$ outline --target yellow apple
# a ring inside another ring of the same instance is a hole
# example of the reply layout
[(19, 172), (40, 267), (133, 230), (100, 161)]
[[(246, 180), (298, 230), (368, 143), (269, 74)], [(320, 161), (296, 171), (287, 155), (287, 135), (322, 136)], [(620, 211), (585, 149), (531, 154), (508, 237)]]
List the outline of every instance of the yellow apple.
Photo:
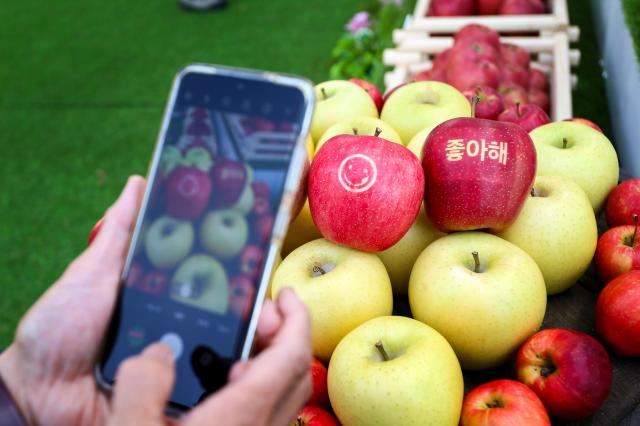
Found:
[(286, 256), (295, 249), (308, 242), (322, 237), (321, 233), (317, 230), (311, 215), (309, 203), (307, 198), (300, 212), (291, 223), (288, 229), (287, 234), (283, 243), (282, 252), (282, 256)]
[(328, 371), (328, 388), (331, 404), (341, 423), (346, 426), (421, 426), (425, 425), (458, 426), (464, 391), (462, 371), (455, 354), (448, 342), (434, 329), (410, 318), (395, 316), (386, 316), (369, 320), (351, 332), (340, 342), (331, 359)]
[(423, 129), (416, 134), (410, 141), (406, 147), (415, 154), (418, 158), (418, 159), (422, 160), (422, 151), (428, 137), (431, 132), (436, 126), (430, 126)]
[(312, 135), (309, 135), (306, 141), (306, 146), (309, 158), (309, 161), (312, 161), (315, 153), (315, 145), (311, 136)]
[(291, 287), (309, 309), (312, 321), (312, 343), (314, 355), (326, 361), (330, 358), (335, 347), (344, 336), (356, 327), (369, 319), (391, 314), (393, 301), (391, 285), (382, 261), (374, 253), (367, 253), (338, 245), (323, 239), (319, 239), (304, 244), (285, 257), (275, 273), (273, 280), (272, 294), (275, 298), (283, 287)]
[(318, 142), (316, 150), (319, 150), (326, 141), (335, 136), (342, 134), (349, 134), (366, 135), (375, 136), (377, 129), (381, 130), (378, 134), (379, 137), (402, 145), (402, 141), (396, 131), (388, 124), (377, 118), (369, 117), (355, 117), (340, 121), (327, 129)]
[(394, 294), (407, 294), (409, 280), (412, 268), (417, 258), (426, 247), (434, 241), (447, 234), (440, 232), (431, 222), (422, 207), (414, 223), (401, 240), (388, 249), (377, 253), (377, 254), (384, 263), (390, 278)]
[(454, 349), (464, 369), (482, 369), (494, 367), (506, 361), (530, 335), (536, 332), (542, 323), (546, 308), (546, 290), (542, 274), (534, 260), (520, 248), (494, 235), (482, 232), (460, 232), (442, 237), (428, 246), (417, 259), (411, 274), (409, 286), (409, 300), (413, 317), (432, 327), (444, 336)]

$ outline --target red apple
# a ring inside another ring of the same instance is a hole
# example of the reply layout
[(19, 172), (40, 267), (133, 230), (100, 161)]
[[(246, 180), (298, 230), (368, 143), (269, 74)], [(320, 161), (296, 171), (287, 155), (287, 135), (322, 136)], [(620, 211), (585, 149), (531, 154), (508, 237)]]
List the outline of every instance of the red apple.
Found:
[(253, 234), (256, 240), (261, 244), (266, 242), (270, 237), (274, 222), (274, 217), (269, 214), (265, 214), (254, 219), (253, 226), (254, 224)]
[(577, 118), (573, 117), (575, 118), (571, 118), (563, 120), (564, 121), (570, 121), (575, 122), (589, 126), (598, 131), (602, 133), (603, 133), (601, 128), (596, 124), (594, 122), (584, 118)]
[(529, 79), (528, 69), (521, 66), (507, 63), (501, 65), (501, 72), (500, 83), (514, 83), (522, 87), (527, 87)]
[(477, 0), (476, 7), (477, 7), (477, 11), (479, 15), (497, 15), (499, 11), (500, 6), (503, 0)]
[(127, 287), (137, 287), (140, 285), (140, 281), (144, 273), (143, 269), (140, 263), (133, 261), (129, 268), (129, 272), (125, 283)]
[(312, 383), (312, 391), (311, 396), (307, 402), (307, 405), (316, 406), (324, 408), (328, 408), (330, 407), (327, 384), (327, 368), (317, 359), (313, 357), (310, 368), (310, 371)]
[(256, 197), (260, 197), (269, 198), (270, 193), (270, 189), (268, 184), (265, 182), (261, 181), (257, 181), (252, 183), (252, 186), (253, 192)]
[(382, 109), (383, 103), (383, 99), (382, 95), (380, 91), (376, 86), (369, 82), (362, 80), (353, 78), (348, 80), (356, 84), (361, 87), (367, 92), (374, 102), (377, 108), (379, 113)]
[(551, 121), (546, 112), (536, 105), (530, 104), (517, 104), (509, 108), (504, 111), (499, 115), (498, 120), (504, 122), (509, 122), (514, 123), (523, 128), (528, 133), (534, 129)]
[(546, 92), (548, 89), (548, 79), (545, 73), (540, 70), (536, 68), (530, 68), (529, 73), (529, 89), (538, 89)]
[(512, 380), (495, 380), (479, 386), (473, 389), (465, 396), (462, 407), (460, 426), (540, 426), (551, 425), (550, 420), (544, 406), (536, 394), (522, 383)]
[[(530, 63), (530, 56), (528, 52), (523, 48), (517, 45), (508, 43), (501, 43), (499, 48), (499, 52), (501, 57), (501, 62), (510, 64), (522, 67), (528, 70)], [(529, 83), (527, 82), (522, 86), (528, 87)]]
[(475, 117), (479, 118), (495, 120), (503, 110), (503, 106), (501, 98), (499, 94), (495, 89), (488, 86), (476, 86), (475, 88), (467, 89), (463, 93), (471, 103), (473, 96), (479, 96), (479, 101), (475, 108)]
[(420, 72), (414, 75), (412, 81), (438, 81), (446, 83), (447, 82), (446, 75), (446, 71), (442, 69), (438, 69), (432, 68), (432, 69)]
[(96, 222), (90, 232), (88, 239), (87, 245), (90, 245), (98, 234), (101, 228), (104, 221), (104, 217), (102, 217)]
[(432, 0), (428, 13), (429, 16), (458, 16), (473, 15), (475, 11), (474, 8), (474, 0)]
[(243, 163), (219, 157), (214, 160), (214, 165), (210, 171), (213, 188), (215, 189), (213, 197), (212, 206), (216, 208), (228, 207), (234, 205), (240, 198), (247, 183), (248, 176), (246, 167)]
[(151, 271), (145, 275), (140, 284), (139, 289), (147, 293), (155, 295), (159, 295), (163, 294), (167, 290), (169, 281), (166, 274), (158, 271)]
[(448, 59), (450, 51), (451, 53), (451, 48), (449, 48), (435, 55), (433, 62), (432, 69), (435, 69), (445, 71), (448, 64)]
[(474, 86), (483, 85), (493, 87), (497, 87), (500, 79), (500, 70), (494, 62), (483, 60), (476, 63), (472, 62), (452, 64), (447, 71), (447, 81), (453, 86), (462, 91)]
[(279, 123), (278, 123), (276, 127), (277, 131), (285, 133), (291, 133), (295, 131), (295, 127), (293, 123), (287, 121), (283, 121)]
[(596, 306), (596, 328), (599, 335), (613, 348), (615, 352), (623, 356), (640, 356), (640, 271), (632, 270), (619, 276), (605, 286), (599, 296)]
[(577, 419), (589, 416), (602, 405), (609, 393), (612, 381), (612, 369), (608, 354), (602, 345), (594, 338), (584, 333), (572, 330), (560, 329), (547, 329), (537, 333), (528, 339), (519, 350), (516, 360), (518, 379), (532, 389), (539, 397), (551, 415), (565, 419)]
[(425, 208), (428, 216), (437, 228), (444, 232), (480, 229), (503, 230), (515, 220), (532, 187), (536, 170), (536, 150), (527, 132), (517, 125), (476, 118), (465, 117), (448, 120), (436, 127), (430, 134), (424, 147), (422, 164), (425, 175)]
[(464, 38), (461, 42), (457, 42), (447, 55), (447, 65), (450, 67), (460, 64), (479, 63), (484, 60), (492, 62), (497, 62), (499, 55), (497, 48), (485, 41), (472, 41)]
[(519, 103), (524, 104), (528, 103), (528, 93), (523, 87), (518, 85), (514, 83), (503, 83), (498, 86), (498, 91), (501, 95), (503, 105), (505, 109), (509, 108)]
[(243, 274), (253, 281), (257, 280), (262, 267), (264, 252), (259, 246), (250, 244), (243, 249), (240, 255), (240, 268)]
[(271, 208), (270, 204), (269, 199), (261, 196), (256, 196), (251, 210), (255, 215), (260, 216), (264, 215), (270, 212)]
[(246, 320), (251, 311), (252, 304), (256, 291), (252, 281), (245, 276), (239, 275), (232, 278), (229, 283), (229, 302), (232, 312), (238, 317), (243, 320)]
[(212, 135), (212, 129), (210, 125), (206, 121), (202, 120), (193, 120), (188, 126), (187, 124), (186, 133), (187, 135), (196, 136)]
[(545, 13), (545, 5), (542, 0), (503, 0), (502, 4), (499, 10), (499, 14), (504, 15), (517, 15), (536, 14), (540, 14)]
[(529, 103), (536, 105), (546, 112), (548, 113), (550, 110), (550, 101), (549, 97), (546, 92), (536, 89), (530, 89), (528, 96)]
[(598, 274), (604, 283), (607, 283), (614, 278), (632, 269), (640, 269), (640, 238), (636, 238), (637, 230), (637, 225), (624, 225), (616, 227), (610, 229), (601, 236), (598, 241), (594, 258)]
[(292, 426), (341, 426), (334, 416), (321, 408), (313, 406), (306, 406), (301, 409), (293, 423)]
[(168, 213), (179, 219), (187, 220), (191, 220), (200, 216), (206, 207), (212, 192), (212, 184), (211, 179), (208, 174), (195, 167), (177, 166), (171, 173), (167, 179), (166, 186), (165, 207)]
[(345, 135), (336, 136), (328, 140), (316, 154), (312, 163), (308, 183), (308, 198), (313, 221), (322, 235), (329, 240), (368, 252), (385, 250), (401, 239), (413, 223), (419, 211), (424, 189), (424, 178), (418, 158), (404, 146), (373, 136)]
[(625, 181), (614, 188), (608, 196), (606, 206), (606, 217), (609, 227), (614, 227), (622, 225), (630, 225), (634, 224), (633, 214), (640, 215), (640, 179), (636, 178)]
[[(473, 43), (480, 42), (488, 43), (490, 45), (495, 49), (499, 49), (500, 41), (499, 33), (491, 28), (478, 24), (467, 24), (457, 32), (454, 37), (454, 43), (459, 44), (469, 42)], [(491, 59), (495, 60), (496, 58)]]

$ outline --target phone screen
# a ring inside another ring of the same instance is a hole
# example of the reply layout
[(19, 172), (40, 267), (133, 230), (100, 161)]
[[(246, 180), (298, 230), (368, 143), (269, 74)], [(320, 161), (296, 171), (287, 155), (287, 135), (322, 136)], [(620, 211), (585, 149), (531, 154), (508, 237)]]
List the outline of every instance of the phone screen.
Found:
[(179, 408), (191, 407), (226, 383), (229, 369), (240, 357), (276, 215), (283, 194), (286, 176), (305, 113), (306, 101), (300, 89), (259, 80), (243, 79), (222, 75), (191, 72), (181, 77), (165, 122), (159, 164), (147, 200), (136, 240), (132, 242), (130, 260), (106, 344), (103, 360), (99, 366), (102, 379), (112, 385), (117, 369), (125, 358), (137, 354), (154, 341), (163, 341), (172, 348), (176, 361), (176, 381), (170, 403)]

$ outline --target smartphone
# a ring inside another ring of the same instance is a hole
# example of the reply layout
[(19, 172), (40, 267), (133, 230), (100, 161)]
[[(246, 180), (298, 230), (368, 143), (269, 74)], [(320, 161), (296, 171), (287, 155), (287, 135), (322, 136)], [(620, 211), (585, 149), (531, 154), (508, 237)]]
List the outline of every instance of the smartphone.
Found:
[(148, 175), (147, 185), (122, 275), (119, 295), (96, 371), (97, 382), (107, 391), (112, 390), (117, 369), (126, 358), (138, 354), (151, 343), (161, 341), (172, 349), (176, 365), (176, 381), (169, 401), (168, 413), (178, 414), (192, 407), (225, 384), (230, 368), (235, 362), (249, 358), (260, 311), (275, 261), (292, 215), (293, 206), (307, 158), (305, 145), (313, 109), (313, 87), (307, 80), (292, 76), (199, 64), (188, 66), (179, 73), (174, 81)]

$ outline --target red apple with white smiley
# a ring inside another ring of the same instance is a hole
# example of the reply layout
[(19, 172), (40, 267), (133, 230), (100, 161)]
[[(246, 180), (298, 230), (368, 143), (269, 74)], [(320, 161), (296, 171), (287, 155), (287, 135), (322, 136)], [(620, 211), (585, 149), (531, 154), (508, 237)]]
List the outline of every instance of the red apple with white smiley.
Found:
[(373, 136), (338, 135), (327, 141), (314, 157), (309, 175), (308, 196), (313, 221), (324, 237), (334, 242), (365, 251), (380, 251), (390, 247), (401, 239), (414, 222), (420, 207), (424, 185), (424, 177), (418, 160), (414, 154), (402, 145)]
[(522, 383), (512, 380), (495, 380), (479, 386), (471, 390), (464, 398), (461, 416), (460, 426), (551, 426), (550, 420), (544, 406), (535, 393)]
[(607, 352), (599, 342), (585, 333), (564, 329), (547, 329), (539, 332), (528, 339), (519, 350), (516, 360), (518, 380), (530, 387), (539, 397), (551, 415), (564, 419), (577, 419), (589, 416), (601, 406), (609, 394), (612, 382), (612, 366)]
[(190, 167), (180, 166), (175, 168), (167, 178), (165, 190), (165, 207), (168, 213), (179, 219), (187, 220), (191, 220), (200, 216), (204, 211), (210, 198), (212, 190), (212, 184), (211, 179), (208, 174), (196, 167)]

